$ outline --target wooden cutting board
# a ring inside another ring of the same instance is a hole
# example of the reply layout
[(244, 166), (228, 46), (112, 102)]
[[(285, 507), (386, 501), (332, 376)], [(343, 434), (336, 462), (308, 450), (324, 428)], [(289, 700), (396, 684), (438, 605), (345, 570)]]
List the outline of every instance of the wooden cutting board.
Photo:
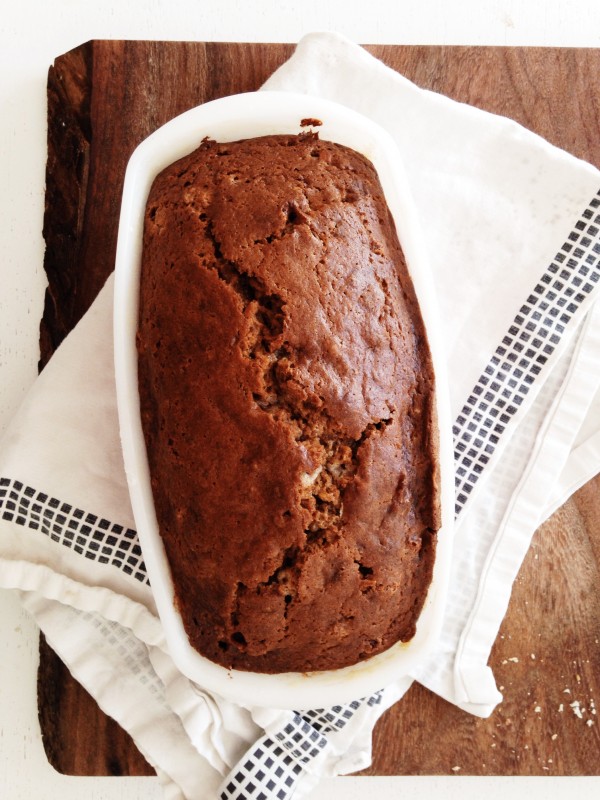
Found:
[[(600, 481), (599, 477), (583, 488), (538, 531), (514, 588), (511, 605), (489, 660), (505, 699), (487, 721), (465, 714), (417, 685), (382, 718), (375, 731), (373, 765), (365, 775), (600, 775), (600, 718), (594, 714), (594, 702), (600, 707)], [(58, 57), (48, 76), (48, 163), (44, 233), (47, 245), (45, 265), (49, 283), (41, 329), (41, 367), (83, 314), (113, 268), (121, 188), (127, 160), (136, 145), (161, 124), (187, 108), (220, 96), (256, 89), (292, 52), (293, 46), (269, 44), (94, 41)], [(417, 84), (514, 119), (568, 151), (600, 167), (600, 50), (374, 46), (367, 49)], [(42, 640), (40, 647), (39, 715), (47, 757), (58, 772), (75, 775), (137, 775), (153, 773), (126, 734), (104, 716)]]

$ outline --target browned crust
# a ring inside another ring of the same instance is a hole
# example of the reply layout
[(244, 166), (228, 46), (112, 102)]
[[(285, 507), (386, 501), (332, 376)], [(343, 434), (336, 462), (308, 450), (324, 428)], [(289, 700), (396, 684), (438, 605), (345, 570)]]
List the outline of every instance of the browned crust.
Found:
[(224, 666), (263, 672), (300, 671), (343, 667), (411, 638), (431, 579), (439, 511), (433, 372), (424, 328), (401, 248), (374, 169), (364, 157), (309, 133), (220, 145), (211, 141), (161, 174), (153, 186), (147, 206), (139, 340), (142, 411), (157, 512), (178, 595), (178, 602), (190, 641), (200, 652)]

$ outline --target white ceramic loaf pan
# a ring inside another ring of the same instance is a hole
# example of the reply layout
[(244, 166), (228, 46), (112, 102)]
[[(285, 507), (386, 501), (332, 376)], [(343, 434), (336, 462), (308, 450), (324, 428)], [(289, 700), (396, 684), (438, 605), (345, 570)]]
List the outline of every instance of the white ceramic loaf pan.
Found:
[[(419, 226), (398, 152), (390, 136), (373, 122), (343, 106), (310, 96), (268, 91), (231, 96), (197, 107), (168, 122), (138, 146), (129, 161), (124, 184), (116, 263), (114, 320), (116, 385), (123, 454), (135, 520), (156, 604), (164, 628), (168, 649), (178, 669), (199, 686), (241, 704), (300, 709), (323, 707), (366, 696), (400, 677), (410, 674), (434, 646), (440, 631), (449, 574), (454, 507), (452, 441), (444, 353), (440, 340), (436, 301)], [(153, 179), (165, 167), (195, 149), (206, 136), (221, 142), (278, 133), (300, 133), (300, 121), (308, 118), (323, 121), (318, 130), (321, 139), (334, 141), (359, 151), (372, 161), (379, 175), (415, 287), (428, 335), (435, 370), (441, 482), (442, 522), (432, 583), (412, 641), (399, 644), (364, 662), (342, 669), (323, 672), (268, 675), (228, 670), (202, 657), (190, 646), (176, 607), (170, 572), (156, 521), (139, 409), (136, 338), (143, 225), (146, 202)]]

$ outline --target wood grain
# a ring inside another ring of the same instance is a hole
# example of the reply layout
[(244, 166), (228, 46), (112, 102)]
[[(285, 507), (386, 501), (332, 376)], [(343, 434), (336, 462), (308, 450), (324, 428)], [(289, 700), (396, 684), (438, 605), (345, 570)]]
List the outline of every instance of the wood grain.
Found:
[[(599, 477), (583, 488), (537, 532), (514, 588), (511, 604), (489, 661), (506, 698), (488, 720), (476, 719), (415, 685), (398, 705), (385, 714), (375, 730), (373, 765), (363, 774), (579, 775), (600, 775), (600, 723), (592, 711), (600, 677), (600, 481)], [(45, 263), (49, 284), (41, 328), (42, 366), (89, 306), (113, 267), (121, 187), (128, 157), (138, 142), (177, 113), (214, 97), (256, 89), (294, 50), (291, 45), (124, 42), (90, 42), (57, 59), (49, 74), (47, 198), (44, 230), (47, 246)], [(595, 50), (369, 46), (371, 52), (420, 86), (514, 119), (577, 156), (600, 166), (600, 93), (596, 89), (600, 52)], [(48, 759), (58, 771), (72, 775), (152, 774), (128, 736), (100, 712), (89, 696), (74, 682), (49, 648), (42, 642), (39, 681), (40, 720)]]
[(600, 603), (598, 561), (593, 551), (600, 540), (598, 523), (600, 475), (569, 499), (536, 533), (513, 590), (510, 606), (489, 661), (505, 700), (487, 720), (468, 715), (415, 684), (399, 704), (382, 717), (375, 730), (373, 762), (366, 775), (450, 774), (456, 766), (462, 775), (600, 775), (600, 721), (593, 711), (600, 696)]
[(44, 746), (48, 760), (58, 771), (68, 775), (103, 775), (110, 776), (133, 775), (153, 775), (154, 771), (140, 753), (128, 734), (113, 719), (102, 713), (91, 696), (72, 678), (67, 668), (51, 649), (42, 635), (40, 641), (40, 666), (38, 670), (38, 710)]

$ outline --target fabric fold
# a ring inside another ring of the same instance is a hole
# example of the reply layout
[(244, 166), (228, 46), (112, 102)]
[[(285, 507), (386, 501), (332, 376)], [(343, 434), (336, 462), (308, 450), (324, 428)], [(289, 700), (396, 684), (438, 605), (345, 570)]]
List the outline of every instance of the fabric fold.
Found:
[(471, 714), (488, 716), (502, 699), (487, 660), (510, 597), (511, 588), (536, 526), (600, 469), (600, 316), (597, 302), (600, 279), (600, 172), (512, 122), (417, 87), (341, 36), (321, 32), (303, 38), (290, 60), (267, 81), (264, 90), (287, 90), (329, 98), (369, 116), (392, 135), (404, 164), (426, 244), (440, 308), (440, 324), (445, 342), (454, 427), (457, 531), (444, 627), (434, 653), (418, 670), (373, 694), (343, 706), (287, 712), (259, 707), (243, 708), (207, 693), (178, 672), (167, 652), (135, 528), (121, 454), (113, 371), (112, 276), (86, 315), (53, 356), (0, 442), (0, 586), (19, 590), (26, 606), (66, 665), (106, 711), (128, 730), (157, 773), (167, 799), (300, 798), (322, 777), (363, 769), (370, 761), (372, 729), (383, 712), (402, 697), (414, 679)]

